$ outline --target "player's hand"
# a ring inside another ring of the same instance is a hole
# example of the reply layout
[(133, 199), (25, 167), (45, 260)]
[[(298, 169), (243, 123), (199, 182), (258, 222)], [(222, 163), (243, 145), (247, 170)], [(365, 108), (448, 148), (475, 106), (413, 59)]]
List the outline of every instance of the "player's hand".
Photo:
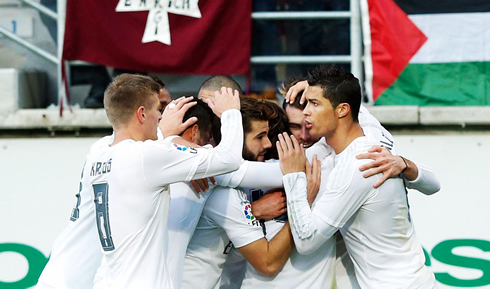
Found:
[(214, 185), (216, 185), (217, 184), (215, 179), (213, 178), (215, 177), (209, 177), (211, 178), (206, 178), (197, 180), (193, 180), (192, 179), (191, 184), (193, 188), (196, 193), (202, 193), (206, 192), (209, 188), (209, 182), (210, 182)]
[(290, 87), (285, 97), (286, 101), (287, 102), (292, 104), (295, 100), (299, 93), (301, 97), (300, 104), (303, 104), (306, 100), (305, 93), (309, 86), (308, 81), (304, 80), (306, 81), (301, 81)]
[(315, 154), (312, 161), (312, 165), (311, 166), (308, 160), (306, 160), (306, 175), (308, 183), (307, 186), (307, 198), (309, 203), (311, 207), (319, 191), (321, 180), (321, 162), (317, 159), (317, 155)]
[(265, 219), (271, 219), (279, 217), (287, 211), (286, 195), (283, 189), (273, 189), (268, 191), (258, 200), (252, 203), (252, 213), (256, 218), (260, 220)]
[(382, 172), (383, 176), (375, 183), (373, 187), (377, 188), (383, 184), (388, 178), (397, 177), (404, 170), (406, 166), (404, 162), (401, 157), (397, 156), (393, 156), (389, 150), (383, 147), (379, 146), (374, 146), (368, 150), (368, 153), (360, 154), (355, 157), (358, 159), (372, 159), (373, 161), (361, 166), (359, 171), (367, 171), (362, 175), (366, 178)]
[(164, 137), (167, 137), (173, 135), (178, 135), (181, 133), (191, 125), (192, 125), (197, 121), (197, 117), (190, 117), (187, 121), (183, 122), (184, 116), (188, 109), (197, 104), (197, 102), (192, 102), (193, 97), (182, 97), (171, 102), (165, 109), (162, 115), (162, 119), (160, 121), (159, 126), (161, 130)]
[(292, 134), (290, 138), (287, 133), (283, 133), (278, 135), (278, 140), (276, 144), (279, 156), (281, 167), (283, 174), (298, 172), (305, 172), (305, 163), (307, 160), (305, 155), (305, 151), (303, 146), (299, 144), (299, 143)]
[(232, 109), (240, 109), (240, 104), (239, 93), (236, 89), (234, 91), (230, 88), (221, 87), (221, 91), (214, 91), (215, 99), (207, 98), (209, 99), (203, 99), (218, 117), (220, 118), (222, 113), (227, 110)]

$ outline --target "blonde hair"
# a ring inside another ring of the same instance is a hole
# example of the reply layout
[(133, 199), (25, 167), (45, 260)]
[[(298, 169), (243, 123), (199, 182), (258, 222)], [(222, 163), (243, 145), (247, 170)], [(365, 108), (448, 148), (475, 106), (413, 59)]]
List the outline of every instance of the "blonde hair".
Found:
[(146, 76), (131, 74), (121, 74), (114, 79), (109, 85), (105, 91), (104, 96), (104, 107), (109, 120), (113, 127), (117, 129), (129, 123), (133, 114), (140, 106), (144, 106), (146, 109), (150, 109), (154, 101), (151, 96), (158, 94), (162, 86), (150, 77)]

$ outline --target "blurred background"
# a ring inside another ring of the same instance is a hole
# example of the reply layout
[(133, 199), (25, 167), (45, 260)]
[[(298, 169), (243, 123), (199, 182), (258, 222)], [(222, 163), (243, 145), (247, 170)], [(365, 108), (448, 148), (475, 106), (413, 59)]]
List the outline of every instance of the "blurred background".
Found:
[(290, 77), (306, 76), (309, 70), (320, 64), (334, 64), (350, 70), (361, 82), (364, 106), (394, 134), (398, 152), (405, 157), (428, 166), (441, 178), (442, 191), (430, 197), (409, 191), (412, 218), (426, 254), (426, 263), (435, 274), (441, 288), (490, 288), (490, 190), (486, 181), (490, 175), (490, 2), (478, 0), (457, 1), (387, 0), (177, 0), (170, 1), (138, 0), (0, 0), (0, 288), (29, 288), (34, 286), (49, 256), (54, 239), (67, 225), (74, 202), (84, 158), (91, 144), (112, 131), (103, 109), (103, 92), (112, 78), (122, 73), (136, 73), (160, 76), (174, 100), (183, 95), (196, 95), (202, 82), (212, 75), (227, 74), (237, 80), (247, 95), (283, 103), (278, 87)]

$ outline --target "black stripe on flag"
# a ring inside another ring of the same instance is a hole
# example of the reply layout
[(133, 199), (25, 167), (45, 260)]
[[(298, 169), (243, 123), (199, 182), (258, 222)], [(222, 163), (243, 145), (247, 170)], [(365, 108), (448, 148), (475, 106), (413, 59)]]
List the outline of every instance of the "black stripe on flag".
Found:
[(434, 0), (430, 1), (418, 0), (393, 0), (405, 13), (409, 15), (420, 14), (432, 14), (455, 13), (469, 13), (486, 12), (490, 12), (490, 0)]

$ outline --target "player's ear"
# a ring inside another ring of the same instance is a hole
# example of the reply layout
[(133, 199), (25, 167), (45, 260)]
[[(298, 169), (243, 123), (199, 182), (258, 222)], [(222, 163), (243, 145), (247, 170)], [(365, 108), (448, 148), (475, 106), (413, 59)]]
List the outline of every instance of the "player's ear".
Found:
[(195, 123), (192, 127), (192, 142), (194, 142), (197, 137), (198, 139), (198, 136), (199, 126), (196, 124)]
[(145, 123), (146, 117), (146, 111), (144, 106), (141, 106), (137, 109), (136, 114), (137, 118), (140, 123), (143, 124)]
[(339, 118), (342, 118), (346, 116), (351, 112), (350, 105), (347, 103), (341, 103), (336, 107), (336, 111)]

